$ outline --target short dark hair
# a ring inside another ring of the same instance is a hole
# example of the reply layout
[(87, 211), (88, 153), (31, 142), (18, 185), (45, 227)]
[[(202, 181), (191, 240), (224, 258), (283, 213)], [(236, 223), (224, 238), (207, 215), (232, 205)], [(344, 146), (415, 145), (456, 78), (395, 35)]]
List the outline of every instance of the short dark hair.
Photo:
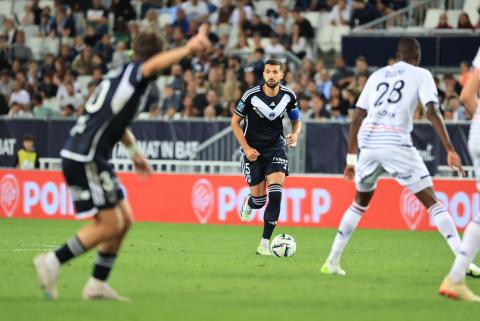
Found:
[(22, 140), (23, 142), (28, 141), (32, 141), (33, 143), (34, 139), (34, 136), (30, 134), (25, 134), (27, 135), (24, 135)]
[(145, 61), (156, 54), (162, 51), (163, 47), (163, 42), (157, 34), (153, 32), (141, 32), (137, 37), (133, 45), (133, 49), (135, 53), (136, 58), (142, 61)]
[(281, 61), (276, 59), (270, 59), (265, 62), (265, 66), (268, 65), (279, 66), (281, 71), (285, 70), (283, 68), (283, 65)]
[(409, 37), (405, 38), (401, 38), (398, 43), (397, 52), (397, 59), (407, 61), (414, 61), (419, 59), (421, 51), (419, 42), (414, 38), (412, 37)]

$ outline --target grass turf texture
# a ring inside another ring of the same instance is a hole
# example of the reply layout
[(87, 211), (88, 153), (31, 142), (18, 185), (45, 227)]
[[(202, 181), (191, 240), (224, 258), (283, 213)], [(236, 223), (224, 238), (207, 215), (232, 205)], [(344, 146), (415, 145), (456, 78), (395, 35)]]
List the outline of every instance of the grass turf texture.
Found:
[[(110, 280), (115, 289), (132, 299), (131, 303), (109, 302), (86, 302), (81, 299), (81, 291), (91, 271), (94, 255), (93, 251), (62, 268), (59, 283), (60, 300), (52, 302), (45, 300), (38, 286), (31, 262), (33, 255), (62, 243), (83, 224), (78, 222), (27, 220), (0, 220), (0, 319), (5, 321), (40, 320), (56, 321), (85, 320), (250, 320), (370, 320), (392, 321), (397, 320), (476, 320), (480, 314), (480, 305), (450, 301), (435, 293), (453, 258), (440, 234), (432, 232), (406, 232), (357, 230), (344, 255), (343, 266), (347, 272), (347, 277), (326, 276), (318, 273), (335, 235), (335, 230), (278, 227), (275, 234), (285, 232), (294, 236), (299, 247), (294, 258), (259, 257), (254, 254), (260, 235), (260, 227), (137, 223), (128, 237)], [(469, 279), (469, 284), (476, 292), (480, 292), (480, 280)]]

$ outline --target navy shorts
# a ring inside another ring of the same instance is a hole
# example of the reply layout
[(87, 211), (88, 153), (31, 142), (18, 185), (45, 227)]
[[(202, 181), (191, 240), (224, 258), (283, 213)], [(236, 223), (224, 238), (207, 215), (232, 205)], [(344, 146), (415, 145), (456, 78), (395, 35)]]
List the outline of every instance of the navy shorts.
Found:
[(77, 218), (86, 218), (96, 215), (100, 210), (113, 208), (117, 206), (119, 202), (125, 198), (125, 195), (121, 184), (113, 169), (113, 167), (110, 163), (106, 162), (93, 161), (85, 163), (75, 161), (68, 159), (62, 158), (62, 168), (65, 179), (69, 187), (73, 200), (76, 211)]
[(277, 172), (285, 173), (288, 177), (288, 162), (287, 158), (286, 147), (282, 146), (277, 146), (264, 150), (259, 150), (260, 155), (257, 160), (252, 162), (247, 159), (246, 155), (242, 152), (241, 166), (243, 174), (249, 186), (255, 186), (265, 180), (267, 175)]

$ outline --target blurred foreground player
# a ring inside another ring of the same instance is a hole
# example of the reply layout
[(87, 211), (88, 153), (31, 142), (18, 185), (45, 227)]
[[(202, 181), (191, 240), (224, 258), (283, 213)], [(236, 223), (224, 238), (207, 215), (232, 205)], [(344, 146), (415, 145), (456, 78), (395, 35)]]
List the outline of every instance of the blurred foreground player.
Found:
[[(297, 98), (293, 91), (289, 88), (280, 84), (284, 75), (282, 62), (276, 60), (268, 60), (265, 64), (263, 72), (265, 83), (251, 88), (246, 91), (237, 105), (231, 120), (231, 125), (233, 132), (241, 147), (242, 153), (242, 171), (250, 188), (250, 192), (241, 211), (241, 221), (248, 221), (254, 209), (261, 209), (267, 201), (267, 185), (268, 187), (268, 203), (264, 215), (264, 227), (262, 237), (256, 253), (262, 255), (272, 255), (269, 246), (269, 242), (279, 217), (282, 197), (282, 189), (285, 179), (288, 174), (287, 145), (295, 148), (301, 129), (301, 124), (298, 107)], [(292, 131), (285, 140), (283, 132), (283, 119), (286, 112), (292, 124)], [(242, 130), (241, 123), (245, 118), (245, 124)]]
[[(356, 190), (355, 199), (342, 218), (340, 225), (329, 255), (321, 269), (321, 273), (345, 275), (345, 271), (340, 266), (340, 259), (344, 249), (361, 218), (366, 211), (375, 191), (378, 179), (382, 173), (387, 172), (400, 184), (410, 190), (426, 208), (432, 220), (454, 254), (460, 250), (461, 240), (452, 217), (436, 197), (432, 180), (427, 168), (411, 140), (414, 113), (419, 102), (427, 109), (426, 114), (447, 152), (448, 165), (462, 175), (464, 174), (459, 156), (455, 151), (445, 127), (439, 108), (437, 90), (432, 75), (428, 70), (418, 67), (421, 56), (420, 44), (413, 38), (403, 38), (399, 40), (396, 63), (378, 70), (370, 76), (358, 100), (350, 128), (347, 160), (344, 175), (347, 180), (355, 180)], [(472, 263), (467, 272), (474, 276), (480, 276), (480, 269)], [(360, 151), (357, 162), (358, 147)]]
[[(457, 254), (453, 265), (449, 274), (446, 276), (439, 289), (439, 293), (453, 299), (475, 302), (480, 302), (480, 297), (474, 294), (465, 284), (465, 275), (470, 265), (474, 260), (480, 248), (480, 217), (475, 215), (472, 222), (470, 222), (465, 231), (461, 247)], [(469, 150), (474, 164), (477, 190), (480, 191), (480, 110), (478, 107), (478, 92), (480, 88), (480, 47), (474, 60), (470, 76), (461, 94), (461, 99), (468, 110), (474, 117), (471, 124), (469, 138)]]
[(42, 288), (48, 298), (54, 299), (58, 297), (56, 285), (60, 268), (63, 264), (95, 247), (97, 254), (92, 276), (88, 281), (83, 292), (84, 299), (100, 299), (123, 300), (106, 282), (114, 263), (122, 242), (132, 222), (131, 208), (125, 197), (120, 183), (111, 166), (108, 162), (114, 145), (119, 141), (126, 145), (138, 173), (148, 174), (152, 170), (136, 146), (135, 138), (127, 128), (137, 113), (141, 111), (143, 103), (142, 97), (149, 82), (154, 81), (158, 72), (192, 53), (207, 50), (211, 45), (207, 36), (207, 26), (202, 25), (197, 35), (189, 40), (185, 46), (162, 53), (162, 42), (154, 33), (141, 33), (134, 44), (135, 62), (129, 63), (108, 73), (103, 79), (92, 96), (86, 104), (86, 115), (80, 117), (70, 132), (70, 136), (61, 152), (63, 172), (73, 198), (78, 218), (94, 217), (94, 222), (80, 229), (77, 234), (59, 249), (35, 257), (33, 262)]

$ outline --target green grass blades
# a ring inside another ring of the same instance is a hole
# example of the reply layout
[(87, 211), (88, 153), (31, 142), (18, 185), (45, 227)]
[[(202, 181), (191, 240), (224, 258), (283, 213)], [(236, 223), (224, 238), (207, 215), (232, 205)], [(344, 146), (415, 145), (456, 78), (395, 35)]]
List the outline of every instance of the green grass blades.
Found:
[[(93, 251), (64, 266), (61, 272), (58, 287), (60, 298), (52, 302), (43, 297), (36, 280), (31, 261), (36, 254), (56, 247), (72, 236), (83, 223), (62, 221), (16, 220), (0, 220), (0, 320), (12, 321), (143, 320), (183, 320), (187, 321), (212, 320), (290, 320), (356, 320), (380, 321), (409, 320), (477, 320), (480, 314), (480, 305), (451, 301), (437, 295), (437, 288), (452, 264), (453, 257), (442, 237), (435, 232), (407, 232), (360, 230), (355, 233), (343, 257), (342, 266), (347, 272), (346, 277), (324, 275), (319, 272), (335, 235), (335, 230), (278, 227), (274, 234), (289, 233), (297, 242), (297, 254), (292, 258), (261, 257), (254, 254), (261, 235), (261, 227), (206, 225), (188, 225), (137, 223), (125, 241), (110, 280), (111, 285), (121, 294), (129, 297), (133, 302), (86, 302), (81, 299), (81, 291), (91, 272), (94, 256)], [(468, 279), (468, 283), (475, 292), (480, 292), (480, 280)]]

